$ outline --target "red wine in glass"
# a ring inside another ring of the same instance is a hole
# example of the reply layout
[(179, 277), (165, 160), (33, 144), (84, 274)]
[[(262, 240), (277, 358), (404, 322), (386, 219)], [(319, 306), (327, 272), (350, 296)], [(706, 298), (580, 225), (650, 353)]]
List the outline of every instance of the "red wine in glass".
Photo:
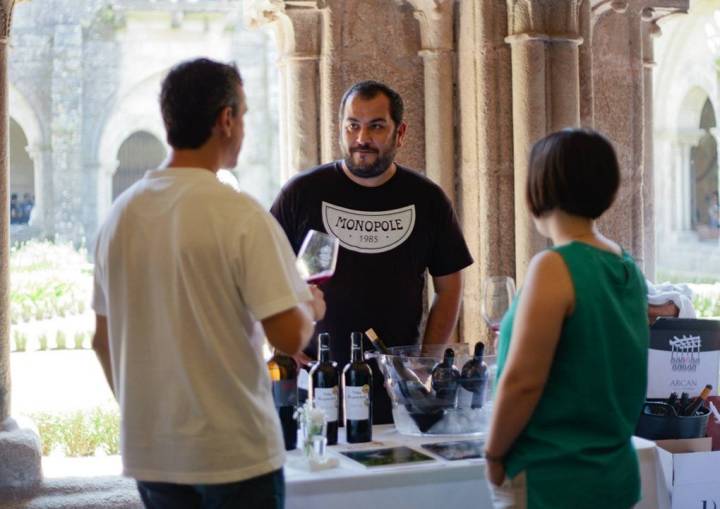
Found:
[(306, 280), (307, 284), (320, 285), (328, 281), (332, 277), (333, 273), (330, 271), (324, 271), (314, 275), (307, 278)]
[(296, 262), (297, 268), (302, 278), (309, 284), (319, 285), (327, 281), (334, 273), (339, 247), (339, 242), (336, 237), (314, 230), (310, 230), (307, 234), (301, 246)]

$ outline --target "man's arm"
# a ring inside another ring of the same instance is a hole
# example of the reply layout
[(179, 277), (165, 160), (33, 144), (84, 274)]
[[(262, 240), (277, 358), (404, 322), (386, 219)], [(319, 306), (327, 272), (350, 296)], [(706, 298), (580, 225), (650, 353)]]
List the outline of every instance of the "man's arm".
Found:
[(458, 317), (463, 288), (462, 272), (458, 272), (433, 278), (435, 294), (426, 325), (423, 341), (423, 345), (438, 344), (447, 344), (450, 339)]
[(106, 316), (96, 314), (96, 327), (92, 343), (92, 347), (101, 365), (107, 381), (113, 393), (117, 398), (113, 382), (112, 370), (110, 357), (109, 342), (109, 337)]
[(306, 303), (302, 303), (292, 308), (271, 316), (262, 320), (262, 325), (269, 343), (274, 347), (287, 355), (294, 356), (305, 348), (314, 330), (314, 321), (322, 319), (325, 313), (325, 304), (322, 291), (315, 286), (309, 286), (313, 296), (313, 300)]

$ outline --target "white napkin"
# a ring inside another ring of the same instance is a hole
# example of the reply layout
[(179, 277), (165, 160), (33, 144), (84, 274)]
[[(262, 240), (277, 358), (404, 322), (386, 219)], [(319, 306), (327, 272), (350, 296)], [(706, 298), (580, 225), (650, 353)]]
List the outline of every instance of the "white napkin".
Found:
[(696, 312), (692, 304), (692, 298), (693, 292), (687, 285), (683, 284), (660, 283), (656, 285), (646, 280), (648, 291), (648, 303), (652, 305), (662, 305), (672, 301), (679, 309), (678, 318), (696, 318)]

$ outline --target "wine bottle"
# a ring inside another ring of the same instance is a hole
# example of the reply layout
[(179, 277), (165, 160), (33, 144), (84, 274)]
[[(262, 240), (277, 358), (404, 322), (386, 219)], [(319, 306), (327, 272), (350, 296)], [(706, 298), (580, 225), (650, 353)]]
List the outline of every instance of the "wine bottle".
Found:
[(349, 363), (344, 367), (342, 380), (343, 384), (344, 410), (347, 443), (371, 442), (372, 438), (372, 371), (367, 362), (363, 359), (362, 348), (362, 333), (354, 331), (351, 335), (351, 358)]
[(397, 376), (398, 389), (405, 400), (405, 408), (421, 432), (426, 432), (445, 416), (445, 409), (439, 405), (426, 386), (419, 378), (416, 373), (405, 365), (400, 356), (393, 354), (379, 337), (372, 327), (365, 332), (375, 350), (379, 353), (387, 356)]
[(678, 410), (678, 415), (682, 415), (682, 410), (687, 407), (690, 401), (689, 394), (686, 392), (682, 392), (681, 395), (680, 400), (677, 406), (678, 406), (679, 412)]
[(453, 348), (447, 348), (444, 353), (442, 362), (436, 364), (431, 373), (431, 384), (441, 405), (447, 409), (456, 407), (457, 394), (457, 390), (459, 386), (460, 372), (454, 365), (455, 354)]
[(680, 415), (685, 416), (693, 416), (700, 407), (708, 397), (712, 390), (712, 385), (706, 385), (699, 395), (695, 398), (683, 408)]
[(294, 359), (275, 350), (273, 356), (268, 360), (267, 365), (271, 377), (273, 399), (279, 416), (286, 450), (292, 450), (296, 448), (297, 438), (297, 422), (294, 417), (297, 401), (297, 375), (298, 369)]
[(460, 386), (458, 398), (458, 408), (467, 408), (478, 409), (482, 408), (484, 401), (484, 393), (488, 378), (488, 367), (483, 361), (485, 343), (479, 342), (475, 345), (473, 358), (467, 361), (461, 370), (460, 377)]
[(309, 397), (314, 406), (324, 412), (327, 424), (327, 445), (337, 445), (338, 433), (339, 385), (337, 363), (331, 360), (330, 351), (330, 334), (321, 332), (318, 336), (318, 361), (310, 370), (309, 383)]

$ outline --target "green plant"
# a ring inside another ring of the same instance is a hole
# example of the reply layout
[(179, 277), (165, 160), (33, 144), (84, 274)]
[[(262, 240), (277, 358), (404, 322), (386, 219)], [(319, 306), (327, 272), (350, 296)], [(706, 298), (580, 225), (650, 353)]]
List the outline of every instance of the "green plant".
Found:
[(62, 350), (66, 349), (67, 345), (66, 335), (65, 334), (62, 330), (58, 330), (56, 333), (56, 349), (61, 350)]
[(79, 331), (74, 334), (74, 348), (77, 349), (82, 349), (84, 348), (84, 344), (85, 334)]
[(39, 350), (44, 351), (48, 349), (48, 339), (46, 334), (42, 333), (38, 338), (39, 348)]
[(91, 415), (92, 426), (97, 444), (109, 455), (119, 455), (120, 447), (119, 439), (120, 435), (120, 421), (118, 411), (100, 408), (96, 408)]
[(41, 438), (43, 455), (48, 455), (56, 449), (61, 448), (67, 456), (93, 456), (98, 449), (102, 449), (108, 455), (119, 455), (119, 444), (120, 422), (119, 413), (116, 408), (109, 409), (97, 407), (89, 410), (79, 410), (72, 412), (60, 414), (55, 414), (44, 412), (33, 414), (31, 417), (37, 425)]
[(15, 352), (25, 352), (27, 348), (27, 336), (20, 331), (16, 330), (13, 333), (13, 337), (15, 345)]
[(11, 290), (10, 295), (11, 317), (17, 323), (21, 318), (25, 321), (50, 319), (56, 316), (63, 316), (84, 312), (92, 290), (92, 265), (87, 262), (85, 250), (76, 250), (71, 244), (56, 244), (46, 241), (32, 241), (13, 246), (10, 252)]
[(42, 455), (47, 456), (54, 450), (63, 443), (62, 432), (62, 417), (58, 415), (46, 413), (39, 413), (31, 415), (32, 420), (36, 423), (41, 440), (42, 450)]
[(82, 411), (76, 411), (66, 416), (62, 423), (61, 434), (66, 455), (71, 457), (84, 456), (93, 456), (98, 445), (94, 430), (89, 423), (88, 416)]

